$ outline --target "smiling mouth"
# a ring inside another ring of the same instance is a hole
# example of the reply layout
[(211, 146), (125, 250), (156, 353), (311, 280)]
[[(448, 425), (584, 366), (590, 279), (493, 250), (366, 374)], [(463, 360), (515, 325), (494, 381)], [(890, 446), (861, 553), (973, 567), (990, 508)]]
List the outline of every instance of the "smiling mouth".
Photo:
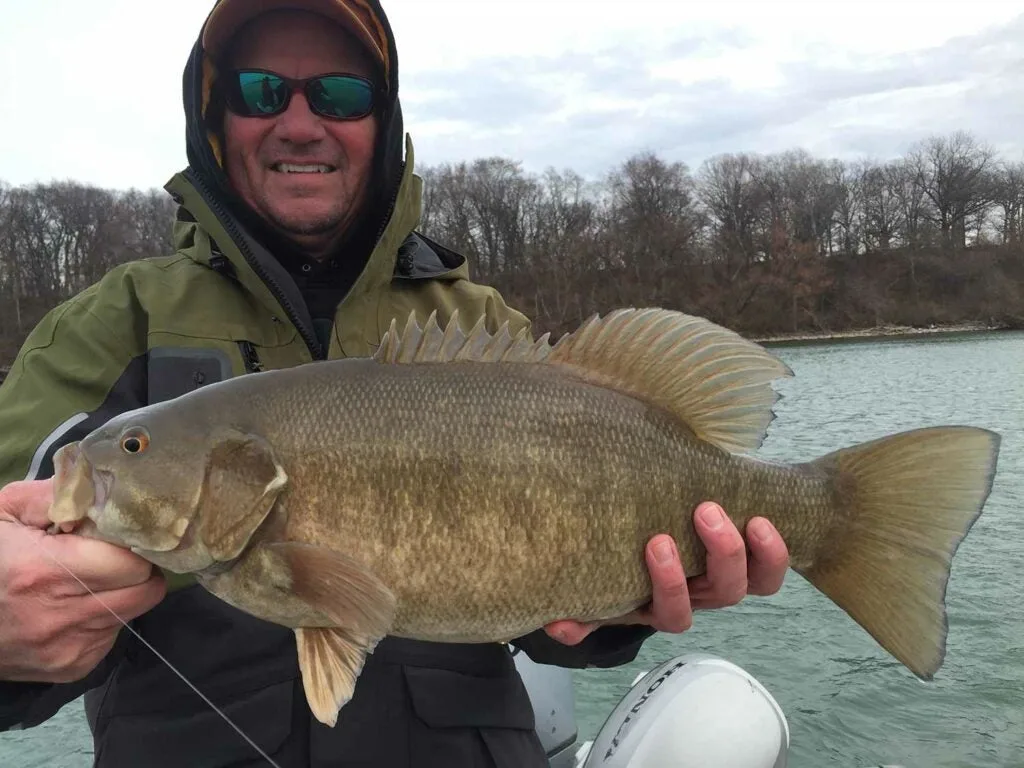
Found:
[(317, 163), (306, 164), (286, 163), (273, 163), (270, 167), (272, 171), (288, 174), (323, 174), (330, 173), (338, 169), (335, 166)]

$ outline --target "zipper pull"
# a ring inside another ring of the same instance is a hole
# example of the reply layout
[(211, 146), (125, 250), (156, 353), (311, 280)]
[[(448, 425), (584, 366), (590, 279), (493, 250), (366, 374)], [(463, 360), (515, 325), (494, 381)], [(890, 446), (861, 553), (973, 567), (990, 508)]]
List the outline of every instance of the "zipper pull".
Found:
[(246, 373), (256, 373), (264, 371), (264, 367), (253, 344), (248, 341), (240, 341), (239, 346), (243, 357)]

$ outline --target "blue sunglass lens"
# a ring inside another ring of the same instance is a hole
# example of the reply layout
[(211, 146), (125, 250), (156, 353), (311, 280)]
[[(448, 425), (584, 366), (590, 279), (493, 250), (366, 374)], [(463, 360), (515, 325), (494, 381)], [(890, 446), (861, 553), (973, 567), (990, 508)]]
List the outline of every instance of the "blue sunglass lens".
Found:
[[(339, 118), (358, 118), (370, 113), (373, 103), (373, 88), (367, 81), (355, 77), (340, 75), (328, 75), (311, 80), (306, 91), (311, 108), (322, 115)], [(246, 114), (254, 116), (275, 114), (284, 108), (288, 101), (289, 85), (280, 77), (266, 72), (244, 71), (238, 73), (238, 87), (239, 105)]]
[(287, 97), (287, 86), (281, 78), (267, 73), (251, 72), (241, 72), (239, 76), (239, 89), (242, 100), (249, 113), (254, 115), (267, 114), (272, 114), (280, 110), (283, 106)]
[(366, 81), (344, 76), (324, 76), (311, 83), (308, 91), (312, 106), (319, 112), (334, 117), (356, 117), (365, 115), (371, 110), (373, 98), (372, 89)]

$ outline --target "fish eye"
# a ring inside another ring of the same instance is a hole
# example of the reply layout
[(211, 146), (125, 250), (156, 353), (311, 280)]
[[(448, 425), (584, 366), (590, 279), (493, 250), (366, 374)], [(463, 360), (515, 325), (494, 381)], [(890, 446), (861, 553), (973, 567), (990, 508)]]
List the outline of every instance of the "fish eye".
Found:
[(124, 452), (130, 454), (140, 454), (144, 452), (149, 444), (149, 436), (143, 429), (132, 429), (124, 434), (121, 439), (121, 447)]

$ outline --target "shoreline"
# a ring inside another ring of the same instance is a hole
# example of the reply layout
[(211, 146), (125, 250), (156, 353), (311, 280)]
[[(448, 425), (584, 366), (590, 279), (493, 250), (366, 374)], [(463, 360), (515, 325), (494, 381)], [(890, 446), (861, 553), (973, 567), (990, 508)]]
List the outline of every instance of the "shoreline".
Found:
[(1011, 327), (1003, 325), (989, 325), (982, 323), (960, 323), (947, 325), (932, 325), (925, 327), (890, 325), (840, 331), (799, 332), (791, 334), (777, 334), (761, 337), (747, 337), (752, 341), (765, 346), (781, 346), (805, 343), (872, 341), (887, 339), (901, 339), (991, 332), (1013, 330)]

